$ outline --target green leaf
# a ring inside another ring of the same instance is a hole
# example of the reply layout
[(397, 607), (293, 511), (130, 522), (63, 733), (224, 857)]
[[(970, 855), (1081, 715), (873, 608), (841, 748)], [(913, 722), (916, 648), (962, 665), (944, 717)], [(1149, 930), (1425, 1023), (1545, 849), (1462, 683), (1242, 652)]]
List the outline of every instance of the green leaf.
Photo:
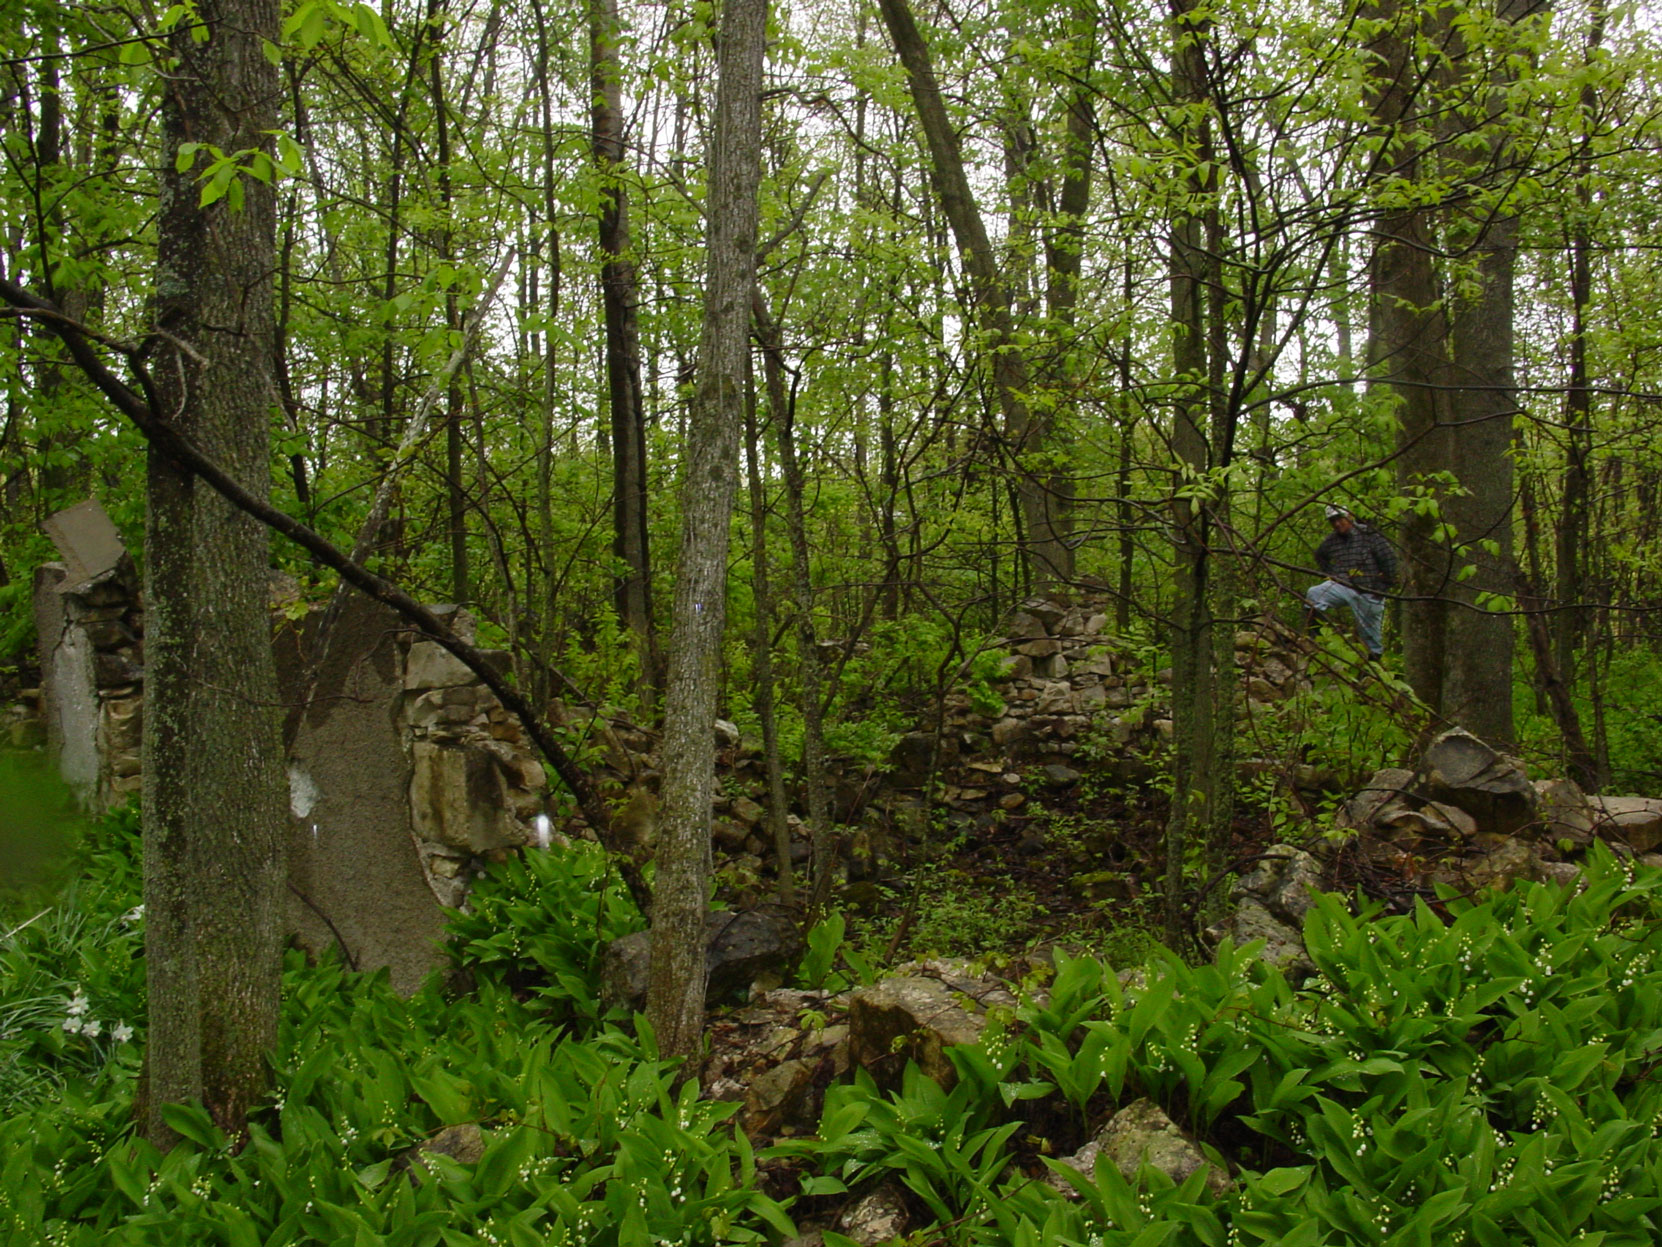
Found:
[(1284, 1196), (1297, 1189), (1307, 1181), (1310, 1175), (1310, 1170), (1308, 1166), (1278, 1168), (1268, 1172), (1256, 1181), (1255, 1185), (1273, 1196)]
[(224, 1141), (224, 1136), (211, 1120), (205, 1109), (198, 1105), (176, 1104), (163, 1104), (160, 1111), (164, 1123), (178, 1135), (204, 1148), (218, 1148)]

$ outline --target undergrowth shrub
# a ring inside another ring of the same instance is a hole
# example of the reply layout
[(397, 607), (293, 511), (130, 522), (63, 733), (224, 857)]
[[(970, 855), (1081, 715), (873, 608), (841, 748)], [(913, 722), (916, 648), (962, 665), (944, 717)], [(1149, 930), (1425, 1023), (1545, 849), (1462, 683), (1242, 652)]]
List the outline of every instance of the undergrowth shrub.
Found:
[[(949, 1095), (912, 1072), (899, 1092), (884, 1092), (864, 1078), (828, 1097), (819, 1140), (790, 1142), (778, 1150), (810, 1168), (803, 1193), (817, 1197), (885, 1173), (896, 1177), (935, 1220), (940, 1242), (981, 1244), (1276, 1245), (1475, 1244), (1654, 1244), (1662, 1195), (1662, 1089), (1650, 1075), (1662, 1056), (1661, 879), (1600, 852), (1589, 863), (1584, 891), (1530, 884), (1477, 903), (1450, 898), (1402, 917), (1349, 913), (1337, 897), (1322, 897), (1305, 930), (1317, 977), (1297, 988), (1245, 951), (1224, 948), (1213, 964), (1194, 968), (1167, 958), (1128, 988), (1094, 959), (1060, 957), (1049, 993), (1025, 1004), (978, 1044), (951, 1050), (960, 1081)], [(1216, 1165), (1234, 1170), (1227, 1195), (1208, 1194), (1204, 1170), (1179, 1186), (1150, 1168), (1128, 1180), (1107, 1160), (1082, 1175), (1036, 1148), (1023, 1124), (1062, 1104), (1080, 1128), (1075, 1145), (1119, 1106), (1146, 1095), (1197, 1135)], [(1065, 1198), (1045, 1179), (1054, 1172), (1077, 1198)]]
[[(196, 1107), (166, 1110), (184, 1141), (164, 1155), (131, 1133), (137, 1043), (54, 1048), (53, 1035), (108, 1042), (111, 1029), (71, 1034), (64, 1021), (122, 1016), (141, 1004), (132, 821), (89, 839), (84, 876), (49, 914), (5, 937), (7, 1002), (33, 990), (55, 1003), (41, 1016), (14, 1012), (3, 1042), (39, 1084), (16, 1084), (0, 1127), (0, 1242), (281, 1247), (291, 1244), (735, 1244), (788, 1238), (791, 1213), (814, 1213), (882, 1179), (900, 1183), (927, 1219), (919, 1238), (930, 1243), (1114, 1247), (1370, 1247), (1654, 1244), (1662, 1198), (1662, 1088), (1651, 1075), (1662, 1059), (1662, 877), (1596, 851), (1579, 892), (1532, 884), (1476, 902), (1450, 897), (1399, 917), (1321, 897), (1304, 931), (1316, 976), (1296, 986), (1245, 950), (1223, 949), (1209, 966), (1163, 959), (1124, 980), (1096, 958), (1058, 956), (1048, 990), (995, 1017), (980, 1043), (950, 1050), (958, 1083), (946, 1091), (912, 1069), (894, 1092), (861, 1075), (828, 1091), (818, 1137), (789, 1140), (774, 1149), (801, 1177), (800, 1208), (781, 1205), (760, 1189), (749, 1144), (731, 1125), (732, 1106), (702, 1101), (654, 1051), (650, 1035), (610, 1025), (587, 1005), (595, 935), (639, 922), (586, 854), (531, 856), (480, 889), (486, 907), (456, 919), (458, 958), (474, 970), (475, 990), (455, 998), (433, 984), (402, 1000), (386, 980), (289, 955), (272, 1094), (254, 1110), (247, 1146), (237, 1150)], [(1197, 1137), (1228, 1187), (1213, 1193), (1204, 1170), (1179, 1185), (1149, 1168), (1127, 1177), (1106, 1159), (1082, 1173), (1060, 1163), (1121, 1106), (1149, 1097)], [(447, 1130), (471, 1136), (477, 1160), (421, 1151)], [(831, 982), (840, 932), (828, 923), (810, 971)], [(534, 963), (543, 991), (515, 979), (521, 959)]]
[(539, 1001), (545, 1020), (593, 1025), (601, 1019), (600, 988), (601, 955), (606, 943), (644, 927), (644, 921), (616, 871), (610, 869), (603, 849), (586, 841), (542, 852), (526, 852), (497, 865), (475, 882), (466, 910), (449, 912), (449, 951), (454, 964), (481, 982), (519, 989)]
[(138, 817), (129, 807), (109, 816), (65, 850), (73, 877), (56, 898), (36, 890), (12, 897), (0, 909), (0, 1118), (64, 1094), (69, 1084), (101, 1083), (119, 1074), (129, 1077), (138, 1064), (144, 1005), (141, 887), (138, 869)]
[[(597, 1025), (588, 1037), (569, 1036), (549, 1020), (594, 1020), (591, 959), (597, 934), (620, 933), (640, 923), (584, 847), (570, 854), (531, 855), (482, 887), (485, 910), (457, 916), (458, 959), (476, 969), (476, 991), (452, 999), (434, 981), (406, 1000), (392, 990), (385, 973), (351, 974), (331, 959), (315, 966), (295, 951), (286, 957), (283, 1012), (270, 1096), (252, 1112), (247, 1145), (238, 1150), (197, 1106), (163, 1110), (183, 1141), (165, 1155), (131, 1132), (137, 1046), (125, 1044), (121, 1060), (54, 1066), (37, 1050), (25, 1064), (54, 1073), (53, 1097), (17, 1098), (0, 1125), (0, 1242), (177, 1246), (211, 1242), (237, 1247), (330, 1244), (736, 1244), (786, 1237), (792, 1230), (782, 1208), (757, 1188), (749, 1144), (728, 1122), (735, 1106), (698, 1100), (695, 1081), (677, 1087), (675, 1064), (657, 1058), (650, 1033)], [(10, 951), (31, 975), (45, 973), (40, 956), (91, 968), (84, 977), (89, 1001), (101, 1000), (100, 961), (111, 998), (132, 999), (143, 983), (135, 935), (120, 924), (137, 847), (130, 845), (90, 874), (46, 916), (13, 939), (43, 928), (59, 936)], [(418, 1149), (452, 1126), (472, 1133), (483, 1155), (467, 1161)], [(26, 1029), (37, 1045), (53, 1041), (71, 998), (60, 991), (57, 1012)], [(515, 940), (543, 984), (527, 991), (508, 972)], [(566, 876), (550, 869), (554, 859), (572, 865)], [(111, 947), (111, 926), (131, 946)]]

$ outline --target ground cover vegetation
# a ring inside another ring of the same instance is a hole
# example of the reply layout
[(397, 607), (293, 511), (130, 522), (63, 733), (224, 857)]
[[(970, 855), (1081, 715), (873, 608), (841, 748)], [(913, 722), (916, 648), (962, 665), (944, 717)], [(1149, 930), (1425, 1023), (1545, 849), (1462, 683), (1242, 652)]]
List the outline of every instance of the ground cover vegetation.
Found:
[[(1244, 950), (1226, 947), (1204, 966), (1161, 954), (1139, 968), (1059, 951), (977, 1043), (950, 1050), (958, 1081), (947, 1091), (910, 1066), (898, 1088), (880, 1089), (863, 1069), (829, 1089), (816, 1133), (754, 1153), (727, 1105), (699, 1099), (696, 1081), (679, 1085), (642, 1020), (600, 1014), (593, 934), (640, 921), (600, 862), (538, 852), (483, 882), (477, 908), (454, 919), (450, 950), (463, 979), (400, 999), (384, 979), (290, 956), (271, 1089), (253, 1109), (241, 1147), (196, 1106), (165, 1110), (181, 1141), (164, 1153), (135, 1131), (132, 1108), (145, 1037), (134, 819), (112, 817), (76, 851), (73, 886), (20, 924), (21, 897), (8, 898), (0, 1004), (0, 1139), (5, 1149), (0, 1225), (14, 1243), (746, 1243), (788, 1238), (794, 1221), (888, 1178), (925, 1210), (918, 1242), (1021, 1244), (1652, 1243), (1662, 1188), (1655, 1067), (1662, 1024), (1662, 875), (1600, 851), (1589, 863), (1583, 890), (1531, 884), (1477, 901), (1451, 897), (1397, 916), (1323, 897), (1305, 927), (1316, 975), (1294, 984)], [(1085, 1172), (1060, 1164), (1115, 1107), (1146, 1096), (1194, 1134), (1226, 1183), (1209, 1188), (1206, 1169), (1180, 1184), (1149, 1168), (1127, 1180), (1109, 1159)], [(844, 982), (876, 971), (850, 948), (839, 919), (814, 936), (804, 980)]]
[[(614, 849), (624, 796), (595, 790), (594, 741), (558, 726), (573, 704), (599, 710), (662, 741), (663, 801), (651, 920), (678, 959), (710, 896), (711, 711), (766, 743), (775, 817), (800, 813), (812, 851), (777, 863), (779, 893), (818, 919), (837, 906), (851, 828), (834, 825), (833, 776), (891, 766), (896, 744), (958, 693), (997, 708), (995, 640), (1035, 593), (1103, 602), (1116, 646), (1169, 678), (1171, 737), (1128, 782), (1098, 774), (1025, 827), (1067, 851), (1034, 923), (1068, 893), (1126, 948), (1181, 950), (1237, 850), (1320, 824), (1277, 774), (1318, 763), (1358, 779), (1442, 725), (1461, 724), (1592, 790), (1654, 790), (1658, 660), (1657, 46), (1645, 12), (1600, 0), (1225, 4), (666, 5), (231, 0), (89, 9), (10, 0), (0, 31), (0, 639), (16, 691), (32, 687), (30, 576), (51, 554), (40, 521), (90, 493), (104, 501), (147, 576), (145, 889), (125, 822), (62, 900), (8, 917), (0, 1078), (18, 1106), (3, 1196), (32, 1234), (152, 1233), (188, 1214), (231, 1242), (443, 1233), (495, 1206), (491, 1234), (641, 1237), (624, 1179), (707, 1204), (651, 1206), (657, 1236), (770, 1234), (798, 1192), (755, 1185), (756, 1157), (663, 1063), (697, 1050), (696, 963), (653, 980), (653, 1036), (607, 1025), (589, 987), (598, 940), (644, 920), (645, 876), (606, 904), (528, 859), (454, 930), (477, 990), (397, 1001), (375, 982), (279, 958), (283, 779), (266, 618), (269, 567), (298, 581), (297, 615), (358, 588), (466, 603), (512, 660), (511, 685), (562, 783), (549, 815), (577, 812)], [(1605, 862), (1583, 900), (1534, 891), (1375, 920), (1322, 911), (1325, 996), (1229, 958), (1200, 971), (1172, 961), (1136, 1003), (1065, 958), (1053, 988), (1101, 997), (1068, 1026), (1031, 1009), (947, 1113), (928, 1088), (848, 1090), (815, 1151), (779, 1158), (828, 1199), (834, 1184), (892, 1169), (958, 1238), (1258, 1235), (1257, 1210), (1098, 1176), (1082, 1205), (1054, 1199), (1013, 1107), (1143, 1090), (1253, 1172), (1288, 1241), (1436, 1241), (1456, 1221), (1478, 1241), (1636, 1235), (1650, 1191), (1642, 1077), (1649, 966), (1612, 978), (1613, 948), (1646, 949), (1649, 886)], [(1322, 675), (1280, 712), (1243, 715), (1233, 638), (1263, 614), (1296, 621), (1329, 502), (1382, 529), (1401, 554), (1387, 665), (1363, 674), (1343, 637), (1321, 641)], [(1030, 942), (1001, 872), (932, 807), (926, 782), (912, 876), (880, 923), (851, 927), (849, 963)], [(1348, 978), (1371, 956), (1455, 957), (1452, 933), (1484, 921), (1477, 986), (1426, 1005), (1471, 1021), (1416, 1048)], [(1420, 1213), (1378, 1172), (1326, 1148), (1363, 1114), (1400, 1150), (1463, 1140)], [(299, 1072), (351, 1027), (426, 1037), (399, 1062), (365, 1052), (337, 1083)], [(1206, 1000), (1252, 1068), (1147, 1043)], [(486, 1161), (400, 1168), (403, 1147), (464, 1121), (489, 1125)], [(1337, 1075), (1266, 1038), (1353, 1024), (1357, 1068)], [(936, 1178), (883, 1141), (940, 1111), (958, 1133)], [(1528, 1091), (1520, 1027), (1580, 1074), (1585, 1096)], [(1117, 852), (1142, 863), (1137, 897), (1090, 897), (1091, 858)], [(460, 1034), (513, 1068), (561, 1070), (546, 1094), (448, 1046)], [(1635, 1186), (1588, 1202), (1589, 1166), (1620, 1153)], [(139, 1041), (150, 1038), (142, 1144), (126, 1134)], [(1556, 976), (1515, 983), (1514, 945)], [(1102, 1078), (1058, 1071), (1088, 1048)]]

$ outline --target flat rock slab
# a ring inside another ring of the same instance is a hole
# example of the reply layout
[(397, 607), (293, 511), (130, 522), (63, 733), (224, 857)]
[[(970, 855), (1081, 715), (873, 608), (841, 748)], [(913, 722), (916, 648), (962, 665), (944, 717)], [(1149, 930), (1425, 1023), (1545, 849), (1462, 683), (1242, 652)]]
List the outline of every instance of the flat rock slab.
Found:
[(42, 522), (42, 527), (57, 549), (66, 567), (65, 589), (73, 589), (117, 568), (126, 554), (119, 532), (97, 500), (90, 499), (55, 513)]
[(1662, 799), (1642, 797), (1613, 797), (1597, 796), (1588, 799), (1594, 815), (1596, 833), (1602, 838), (1627, 844), (1639, 853), (1650, 852), (1662, 844)]

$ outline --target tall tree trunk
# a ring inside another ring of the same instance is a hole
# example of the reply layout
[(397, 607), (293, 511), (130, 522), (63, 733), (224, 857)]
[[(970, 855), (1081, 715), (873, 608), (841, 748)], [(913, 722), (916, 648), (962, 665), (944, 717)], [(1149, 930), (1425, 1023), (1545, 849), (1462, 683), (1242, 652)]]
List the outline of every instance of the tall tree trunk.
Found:
[[(1387, 389), (1396, 404), (1398, 433), (1397, 482), (1403, 494), (1432, 489), (1435, 476), (1448, 468), (1451, 453), (1441, 393), (1448, 330), (1435, 268), (1430, 213), (1408, 193), (1418, 175), (1425, 135), (1420, 113), (1431, 72), (1414, 57), (1421, 40), (1417, 11), (1400, 0), (1384, 0), (1371, 11), (1382, 27), (1374, 46), (1381, 67), (1369, 105), (1388, 146), (1380, 168), (1393, 184), (1383, 190), (1369, 275), (1369, 385)], [(1403, 667), (1410, 686), (1435, 712), (1441, 705), (1447, 609), (1445, 594), (1452, 576), (1446, 549), (1435, 538), (1439, 517), (1410, 508), (1399, 527)]]
[[(1210, 826), (1210, 779), (1213, 763), (1215, 697), (1207, 502), (1192, 487), (1205, 477), (1210, 466), (1208, 389), (1211, 377), (1207, 282), (1211, 274), (1202, 212), (1186, 204), (1172, 220), (1169, 262), (1173, 374), (1176, 382), (1171, 443), (1182, 488), (1175, 490), (1171, 505), (1174, 604), (1172, 616), (1173, 788), (1166, 832), (1165, 935), (1169, 947), (1179, 948), (1186, 936), (1183, 926), (1186, 864), (1195, 846), (1195, 833)], [(1193, 109), (1206, 99), (1204, 19), (1196, 14), (1193, 0), (1173, 0), (1172, 94), (1181, 106)], [(1203, 116), (1190, 123), (1187, 139), (1193, 146), (1194, 171), (1188, 176), (1186, 200), (1199, 204), (1211, 196), (1209, 123)]]
[(906, 0), (879, 0), (879, 7), (905, 71), (930, 154), (931, 175), (971, 287), (974, 313), (989, 341), (992, 379), (1004, 425), (1004, 437), (1014, 464), (1025, 560), (1032, 589), (1074, 578), (1074, 550), (1067, 536), (1067, 491), (1056, 491), (1049, 478), (1063, 470), (1049, 452), (1050, 420), (1043, 411), (1036, 411), (1028, 402), (1029, 367), (1015, 331), (1010, 294), (1000, 276), (997, 260), (966, 174), (958, 134), (949, 117), (929, 51)]
[[(457, 605), (472, 601), (472, 596), (466, 525), (467, 499), (463, 476), (465, 441), (465, 415), (460, 378), (453, 370), (446, 388), (446, 494), (451, 565), (451, 594)], [(429, 66), (431, 101), (435, 119), (438, 158), (437, 179), (442, 222), (439, 240), (439, 255), (446, 264), (455, 266), (449, 124), (440, 41), (443, 35), (435, 34), (433, 52)], [(452, 339), (461, 332), (463, 324), (453, 283), (446, 291), (444, 307), (446, 326)], [(436, 20), (443, 22), (442, 10)]]
[(753, 369), (747, 370), (745, 447), (752, 533), (751, 566), (755, 621), (752, 641), (753, 701), (761, 732), (768, 799), (768, 824), (775, 851), (779, 898), (784, 905), (795, 904), (795, 887), (788, 819), (788, 804), (775, 707), (775, 681), (772, 657), (773, 626), (775, 615), (768, 544), (766, 491), (760, 461)]
[[(1592, 298), (1592, 244), (1590, 216), (1593, 210), (1591, 135), (1597, 124), (1598, 89), (1590, 77), (1580, 95), (1580, 121), (1583, 131), (1576, 192), (1577, 215), (1570, 228), (1569, 251), (1572, 316), (1568, 387), (1566, 397), (1566, 442), (1560, 519), (1555, 544), (1557, 614), (1552, 632), (1557, 666), (1564, 683), (1574, 689), (1578, 652), (1587, 634), (1586, 585), (1583, 555), (1589, 544), (1592, 438), (1592, 400), (1587, 358), (1588, 311)], [(1601, 48), (1607, 17), (1605, 0), (1595, 0), (1586, 46), (1585, 61), (1590, 67)]]
[(758, 339), (762, 349), (771, 421), (778, 441), (786, 491), (788, 530), (792, 553), (796, 602), (798, 657), (801, 673), (803, 728), (803, 777), (812, 853), (811, 911), (817, 914), (826, 903), (832, 878), (831, 828), (823, 730), (824, 680), (814, 617), (815, 597), (804, 507), (805, 480), (795, 441), (793, 398), (787, 395), (781, 334), (758, 287), (753, 304)]
[(591, 144), (600, 179), (599, 239), (603, 260), (601, 275), (613, 475), (613, 554), (619, 569), (614, 583), (614, 601), (620, 620), (634, 637), (643, 670), (642, 695), (646, 694), (658, 683), (660, 662), (653, 620), (647, 503), (645, 412), (641, 378), (638, 314), (640, 284), (631, 251), (628, 194), (620, 175), (625, 152), (619, 48), (620, 25), (616, 0), (589, 0)]
[[(143, 799), (147, 969), (150, 1016), (145, 1132), (154, 1141), (170, 1141), (161, 1106), (199, 1098), (224, 1130), (241, 1134), (249, 1107), (266, 1087), (266, 1059), (275, 1041), (279, 999), (282, 838), (288, 816), (268, 612), (268, 538), (264, 528), (154, 449), (148, 456), (149, 507), (146, 531), (147, 664)], [(169, 41), (174, 62), (166, 79), (156, 309), (162, 339), (154, 369), (157, 401), (183, 431), (262, 499), (269, 488), (268, 440), (275, 390), (271, 370), (275, 207), (271, 186), (246, 176), (239, 194), (199, 208), (196, 180), (177, 170), (177, 151), (186, 141), (227, 151), (270, 150), (278, 121), (279, 79), (265, 52), (280, 36), (277, 0), (202, 0), (195, 24), (182, 27)]]
[(1460, 282), (1450, 303), (1451, 404), (1453, 463), (1460, 486), (1446, 501), (1446, 514), (1455, 527), (1462, 562), (1476, 570), (1451, 587), (1457, 606), (1448, 615), (1441, 711), (1499, 749), (1514, 744), (1513, 664), (1517, 638), (1508, 604), (1515, 586), (1513, 442), (1518, 403), (1515, 383), (1514, 284), (1519, 228), (1517, 213), (1508, 203), (1514, 145), (1507, 93), (1516, 76), (1517, 25), (1542, 5), (1541, 0), (1503, 0), (1497, 7), (1499, 46), (1487, 50), (1494, 66), (1477, 88), (1486, 107), (1478, 124), (1483, 143), (1456, 146), (1457, 158), (1470, 168), (1468, 202), (1454, 212), (1448, 233), (1451, 250), (1468, 256), (1474, 279)]
[(760, 171), (761, 92), (767, 0), (726, 0), (720, 19), (717, 105), (707, 190), (707, 268), (697, 380), (691, 406), (682, 499), (682, 529), (664, 726), (662, 812), (653, 912), (648, 1014), (665, 1055), (692, 1056), (701, 1042), (706, 981), (704, 923), (711, 854), (710, 811), (714, 785), (714, 736), (721, 646), (726, 607), (726, 564), (744, 400), (744, 366), (754, 284)]

